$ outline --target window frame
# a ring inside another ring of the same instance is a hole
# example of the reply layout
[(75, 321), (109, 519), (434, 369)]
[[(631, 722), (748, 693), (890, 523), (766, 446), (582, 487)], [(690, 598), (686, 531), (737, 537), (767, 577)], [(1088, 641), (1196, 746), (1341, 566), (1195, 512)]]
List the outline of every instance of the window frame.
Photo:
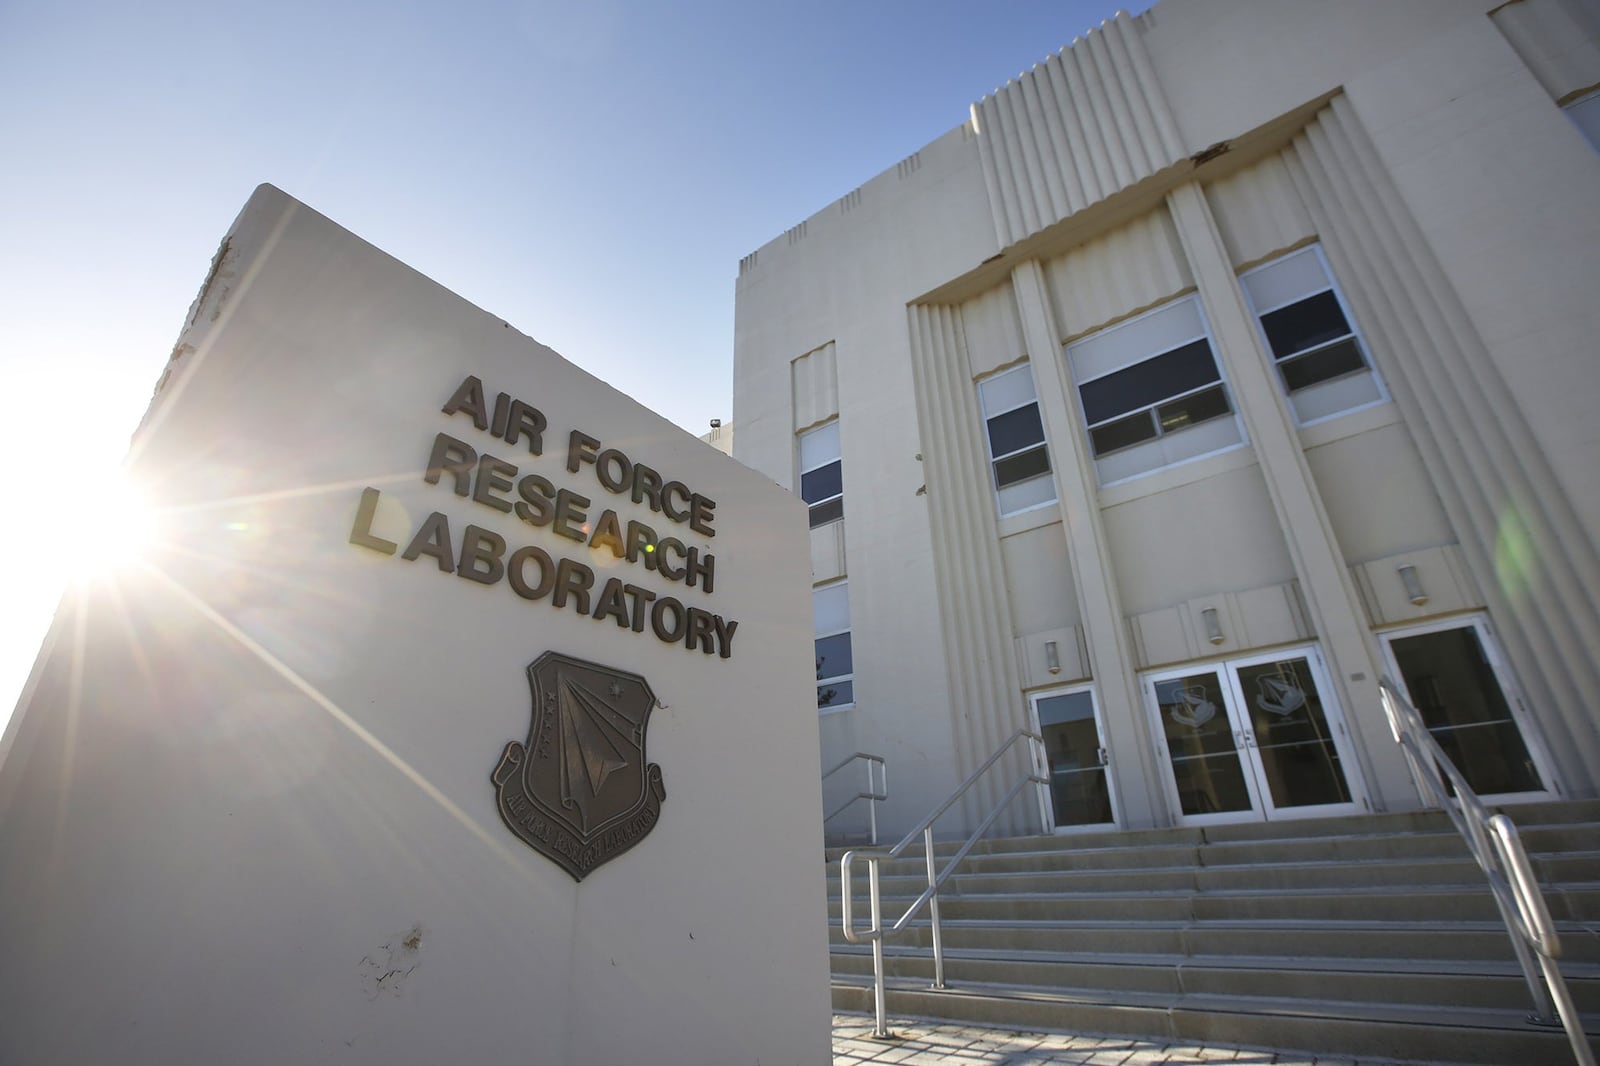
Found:
[[(1249, 439), (1202, 302), (1197, 291), (1191, 291), (1136, 314), (1084, 334), (1062, 344), (1060, 351), (1083, 425), (1087, 457), (1095, 467), (1100, 489), (1110, 487), (1249, 446)], [(1217, 375), (1216, 381), (1178, 392), (1150, 404), (1122, 412), (1114, 417), (1091, 423), (1083, 394), (1084, 386), (1179, 350), (1199, 340), (1206, 341)], [(1191, 303), (1199, 321), (1199, 333), (1155, 352), (1150, 352), (1084, 379), (1080, 379), (1071, 352), (1073, 348), (1112, 330), (1121, 329), (1171, 310), (1186, 301)], [(1101, 480), (1100, 461), (1138, 447), (1217, 421), (1223, 417), (1231, 418), (1238, 436), (1237, 440), (1210, 450), (1159, 464), (1137, 472)], [(1201, 393), (1220, 388), (1228, 407), (1227, 416), (1219, 415), (1169, 431), (1161, 427), (1159, 408)], [(1153, 436), (1096, 455), (1093, 434), (1094, 428), (1107, 426), (1147, 411), (1157, 431)]]
[[(837, 416), (832, 419), (796, 434), (796, 493), (808, 504), (809, 529), (815, 529), (843, 520), (842, 438), (840, 434), (840, 421)], [(807, 474), (826, 469), (831, 464), (838, 464), (840, 488), (838, 492), (814, 501), (806, 500), (804, 490), (804, 480)], [(811, 466), (803, 466), (804, 438), (829, 431), (839, 438), (835, 441), (836, 447), (830, 452), (831, 458)], [(837, 503), (837, 514), (817, 520), (818, 509)]]
[[(1054, 468), (1051, 462), (1048, 435), (1043, 425), (1042, 412), (1039, 408), (1037, 382), (1032, 373), (1031, 362), (1026, 361), (996, 372), (974, 381), (986, 454), (989, 461), (990, 484), (994, 495), (997, 517), (1005, 518), (1056, 505), (1058, 501)], [(1035, 408), (1040, 420), (1040, 436), (1037, 442), (1000, 455), (995, 455), (988, 425), (994, 419), (1025, 408), (1031, 404)], [(1033, 399), (999, 410), (991, 411), (985, 399), (985, 386), (1006, 376), (1025, 372)], [(1047, 465), (1043, 472), (1002, 487), (999, 482), (999, 465), (1003, 461), (1034, 452), (1042, 450)], [(1037, 478), (1047, 478), (1050, 484), (1050, 498), (1009, 510), (1004, 509), (1001, 499), (1002, 488), (1024, 484)]]
[[(842, 681), (851, 683), (850, 699), (844, 703), (823, 705), (819, 702), (817, 709), (819, 714), (828, 714), (852, 709), (856, 706), (854, 694), (853, 643), (853, 623), (850, 615), (848, 585), (848, 577), (813, 586), (814, 651), (813, 658), (817, 661), (816, 644), (826, 638), (844, 635), (848, 638), (851, 649), (851, 670), (846, 673), (821, 676), (821, 666), (817, 667), (816, 687), (819, 692), (825, 685), (834, 684)], [(815, 604), (817, 593), (844, 588), (846, 626), (842, 629), (832, 629), (822, 633), (817, 625)]]
[[(1566, 783), (1546, 743), (1544, 732), (1529, 710), (1519, 680), (1500, 646), (1498, 635), (1488, 615), (1481, 611), (1418, 622), (1403, 622), (1379, 628), (1374, 631), (1388, 676), (1393, 679), (1407, 700), (1416, 703), (1402, 673), (1392, 643), (1396, 639), (1466, 629), (1473, 631), (1491, 673), (1499, 684), (1511, 718), (1536, 769), (1546, 786), (1546, 790), (1511, 793), (1486, 793), (1492, 804), (1559, 801), (1570, 798)], [(1427, 809), (1438, 809), (1430, 802)]]
[[(1360, 328), (1319, 240), (1290, 250), (1237, 274), (1239, 288), (1253, 317), (1264, 352), (1272, 367), (1282, 397), (1296, 426), (1302, 428), (1317, 425), (1390, 402), (1391, 397), (1372, 357), (1372, 350)], [(1296, 390), (1291, 390), (1283, 372), (1284, 363), (1301, 359), (1353, 338), (1363, 361), (1363, 367), (1313, 383), (1308, 388), (1365, 373), (1371, 377), (1377, 397), (1357, 405), (1308, 419), (1302, 419), (1293, 399)], [(1280, 359), (1273, 349), (1263, 320), (1265, 316), (1321, 294), (1331, 292), (1350, 332), (1346, 335), (1317, 344)], [(1328, 283), (1327, 288), (1259, 309), (1245, 279), (1254, 274), (1264, 271), (1308, 250), (1314, 254)]]

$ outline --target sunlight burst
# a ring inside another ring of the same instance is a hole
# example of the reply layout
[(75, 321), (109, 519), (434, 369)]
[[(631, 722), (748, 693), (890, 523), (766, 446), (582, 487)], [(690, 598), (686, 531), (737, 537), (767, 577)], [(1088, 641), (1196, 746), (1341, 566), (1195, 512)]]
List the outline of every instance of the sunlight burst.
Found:
[(102, 499), (108, 521), (88, 522), (78, 519), (65, 525), (65, 532), (71, 548), (70, 557), (77, 561), (74, 579), (87, 580), (110, 575), (144, 559), (147, 551), (158, 539), (160, 523), (155, 509), (140, 489), (120, 470), (113, 474)]

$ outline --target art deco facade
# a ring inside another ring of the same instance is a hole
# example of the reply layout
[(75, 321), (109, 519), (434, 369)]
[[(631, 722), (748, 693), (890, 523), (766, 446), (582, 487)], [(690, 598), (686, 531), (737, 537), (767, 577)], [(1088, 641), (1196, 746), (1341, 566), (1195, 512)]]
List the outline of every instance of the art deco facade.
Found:
[(825, 767), (856, 750), (884, 754), (892, 776), (888, 828), (910, 825), (1018, 728), (1043, 729), (1050, 755), (1054, 825), (1136, 827), (1408, 809), (1420, 803), (1379, 709), (1378, 678), (1398, 679), (1481, 792), (1506, 797), (1594, 796), (1600, 781), (1600, 394), (1600, 9), (1581, 0), (1248, 3), (1243, 0), (1168, 0), (1140, 17), (1117, 16), (975, 104), (969, 120), (744, 258), (738, 278), (734, 410), (738, 457), (811, 501), (819, 717)]

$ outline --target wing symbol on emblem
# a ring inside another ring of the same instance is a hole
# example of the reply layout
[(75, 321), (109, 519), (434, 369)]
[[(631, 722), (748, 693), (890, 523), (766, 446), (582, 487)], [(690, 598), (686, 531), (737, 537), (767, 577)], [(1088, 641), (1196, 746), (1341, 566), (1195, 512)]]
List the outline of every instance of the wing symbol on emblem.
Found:
[(1281, 716), (1288, 716), (1305, 704), (1306, 698), (1303, 690), (1284, 680), (1268, 676), (1259, 679), (1258, 687), (1259, 691), (1255, 701), (1258, 708), (1264, 711)]
[(625, 747), (637, 747), (633, 725), (565, 671), (557, 674), (559, 701), (557, 710), (561, 748), (561, 803), (568, 809), (577, 809), (584, 824), (589, 824), (590, 805), (611, 775), (630, 764)]
[(1216, 713), (1215, 704), (1207, 698), (1204, 688), (1195, 687), (1177, 691), (1179, 703), (1172, 708), (1168, 715), (1174, 722), (1194, 728), (1199, 728), (1212, 719)]

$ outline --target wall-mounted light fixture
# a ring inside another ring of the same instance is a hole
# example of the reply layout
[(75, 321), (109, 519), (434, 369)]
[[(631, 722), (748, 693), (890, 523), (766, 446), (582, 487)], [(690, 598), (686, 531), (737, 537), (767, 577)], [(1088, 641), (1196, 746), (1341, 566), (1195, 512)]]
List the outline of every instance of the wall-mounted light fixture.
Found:
[(1061, 667), (1057, 642), (1052, 640), (1044, 643), (1047, 668), (1050, 674), (1055, 675), (1061, 673)]
[(1416, 606), (1421, 606), (1427, 603), (1429, 597), (1423, 587), (1416, 569), (1415, 565), (1404, 565), (1397, 568), (1397, 572), (1403, 584), (1409, 602)]
[(1226, 639), (1221, 628), (1218, 610), (1214, 608), (1205, 608), (1201, 612), (1207, 638), (1209, 642), (1215, 645), (1220, 645)]

